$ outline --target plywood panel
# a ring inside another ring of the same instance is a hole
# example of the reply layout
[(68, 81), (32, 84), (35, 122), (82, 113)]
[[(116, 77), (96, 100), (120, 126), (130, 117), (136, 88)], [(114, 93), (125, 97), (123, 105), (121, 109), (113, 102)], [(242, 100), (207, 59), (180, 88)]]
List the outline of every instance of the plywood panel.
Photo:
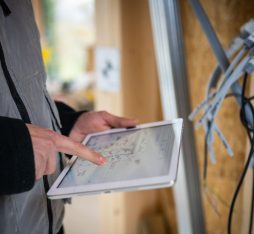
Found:
[[(108, 0), (100, 1), (95, 1), (96, 7), (95, 5), (96, 11), (96, 47), (111, 47), (121, 49), (121, 11), (120, 7), (121, 1), (119, 0)], [(122, 97), (121, 90), (118, 92), (114, 92), (102, 91), (97, 89), (95, 93), (95, 110), (106, 110), (110, 112), (118, 115), (122, 115)]]
[[(120, 31), (121, 25), (121, 21), (120, 17), (121, 15), (120, 8), (121, 0), (95, 0), (96, 18), (96, 47), (111, 47), (121, 49), (121, 35)], [(124, 199), (125, 197), (123, 193), (114, 194), (104, 195), (100, 197), (101, 217), (101, 233), (110, 234), (125, 233), (125, 208)], [(118, 115), (122, 115), (122, 97), (121, 92), (110, 92), (104, 91), (97, 89), (95, 93), (95, 110), (106, 110), (114, 114)]]
[[(154, 49), (152, 37), (151, 25), (148, 4), (148, 0), (141, 0), (137, 1), (133, 0), (123, 0), (121, 5), (122, 9), (122, 69), (123, 99), (124, 115), (133, 117), (138, 119), (142, 122), (157, 121), (162, 119), (162, 115), (158, 82)], [(136, 233), (140, 221), (153, 214), (162, 211), (164, 206), (171, 210), (170, 217), (168, 217), (169, 214), (165, 212), (165, 216), (170, 226), (172, 226), (172, 230), (176, 230), (175, 217), (172, 195), (170, 190), (171, 196), (167, 197), (168, 201), (167, 203), (161, 202), (161, 194), (158, 189), (149, 191), (130, 193), (126, 194), (125, 203), (126, 201), (126, 217), (132, 225), (126, 225), (126, 233)], [(132, 204), (140, 204), (137, 206)]]
[(124, 114), (127, 115), (134, 116), (144, 122), (159, 120), (162, 118), (157, 74), (154, 50), (152, 38), (151, 25), (148, 4), (148, 0), (141, 0), (137, 1), (133, 0), (122, 0), (122, 21), (123, 25), (122, 30), (122, 50), (123, 56), (122, 61), (123, 67), (122, 71), (123, 79), (123, 86)]
[(95, 5), (96, 11), (96, 45), (99, 46), (106, 46), (120, 48), (121, 46), (121, 13), (120, 8), (121, 4), (121, 0), (106, 0), (102, 1), (99, 0), (95, 1), (96, 7)]
[(121, 93), (113, 93), (105, 91), (102, 91), (97, 89), (95, 92), (96, 101), (95, 104), (95, 109), (98, 110), (105, 110), (109, 112), (119, 116), (123, 116), (122, 103), (122, 97)]
[[(108, 0), (102, 1), (98, 0), (96, 3), (97, 46), (105, 46), (119, 48), (121, 53), (121, 85), (122, 89), (119, 93), (103, 92), (100, 90), (96, 90), (96, 109), (105, 109), (116, 114), (137, 118), (142, 122), (161, 120), (162, 115), (160, 102), (156, 68), (151, 29), (148, 5), (148, 0), (142, 0), (138, 1), (130, 0)], [(115, 234), (133, 234), (137, 233), (140, 220), (159, 211), (159, 199), (157, 190), (123, 193), (103, 196), (101, 200), (102, 208), (103, 229), (104, 233)]]
[[(252, 195), (252, 188), (253, 174), (253, 170), (248, 170), (244, 183), (243, 188), (243, 196), (242, 198), (243, 202), (242, 213), (243, 217), (245, 217), (242, 221), (242, 228), (241, 233), (248, 233), (249, 228), (250, 216), (251, 205)], [(250, 79), (249, 86), (250, 86), (249, 91), (249, 96), (253, 96), (254, 92), (254, 80), (253, 82), (254, 75), (252, 75), (252, 76), (248, 78)], [(246, 154), (246, 161), (249, 155), (250, 145), (248, 140), (247, 139)], [(252, 230), (252, 233), (254, 233), (254, 230)], [(254, 220), (252, 221), (253, 223), (254, 221)]]
[[(245, 155), (246, 136), (239, 119), (239, 109), (233, 98), (225, 102), (219, 114), (217, 123), (223, 131), (233, 148), (234, 154), (234, 158), (230, 160), (222, 144), (216, 138), (215, 146), (215, 150), (217, 157), (217, 164), (212, 166), (209, 162), (208, 177), (208, 190), (203, 192), (206, 220), (208, 233), (226, 233), (227, 219), (228, 215), (229, 205), (243, 166)], [(184, 35), (184, 39), (186, 50), (191, 99), (191, 103), (193, 108), (204, 98), (206, 85), (208, 80), (208, 77), (216, 63), (215, 59), (197, 20), (189, 6), (187, 1), (181, 0)], [(223, 45), (227, 46), (231, 40), (239, 31), (239, 27), (253, 16), (254, 8), (254, 2), (245, 0), (227, 0), (217, 1), (207, 0), (202, 2), (216, 30)], [(195, 132), (201, 174), (203, 169), (204, 131), (201, 129)], [(241, 210), (242, 202), (241, 197), (238, 200), (233, 222), (233, 229), (234, 233), (240, 233), (242, 219), (247, 218), (241, 216)]]

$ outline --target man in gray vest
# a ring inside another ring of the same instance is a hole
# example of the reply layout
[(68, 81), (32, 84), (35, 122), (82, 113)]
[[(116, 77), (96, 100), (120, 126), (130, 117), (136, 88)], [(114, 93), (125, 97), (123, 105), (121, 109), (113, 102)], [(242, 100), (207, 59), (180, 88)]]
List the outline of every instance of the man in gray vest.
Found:
[(63, 153), (77, 155), (98, 165), (102, 165), (106, 162), (104, 157), (88, 149), (80, 143), (88, 133), (100, 131), (115, 127), (128, 127), (136, 125), (135, 121), (114, 116), (106, 112), (75, 112), (69, 107), (62, 103), (54, 103), (49, 96), (46, 87), (46, 76), (42, 60), (38, 31), (35, 23), (32, 6), (30, 0), (0, 0), (0, 122), (1, 133), (0, 138), (0, 230), (0, 234), (12, 234), (17, 233), (28, 234), (32, 233), (39, 234), (63, 233), (62, 225), (64, 210), (63, 200), (49, 200), (46, 196), (47, 191), (59, 174), (63, 166)]

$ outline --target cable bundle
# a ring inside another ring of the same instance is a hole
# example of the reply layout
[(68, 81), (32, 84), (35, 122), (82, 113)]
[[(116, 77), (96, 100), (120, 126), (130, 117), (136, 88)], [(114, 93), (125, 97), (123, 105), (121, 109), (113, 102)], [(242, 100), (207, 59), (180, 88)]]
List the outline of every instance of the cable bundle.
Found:
[[(209, 81), (205, 100), (194, 109), (194, 111), (190, 114), (189, 119), (192, 120), (202, 109), (204, 113), (194, 126), (197, 128), (204, 125), (205, 133), (205, 148), (204, 171), (203, 175), (206, 182), (207, 173), (208, 153), (209, 153), (212, 162), (215, 163), (216, 159), (213, 147), (214, 137), (214, 133), (216, 133), (230, 156), (233, 156), (232, 148), (215, 122), (216, 118), (225, 98), (232, 96), (235, 96), (240, 106), (240, 115), (241, 121), (247, 132), (251, 147), (248, 158), (236, 190), (234, 194), (230, 208), (228, 223), (228, 233), (231, 233), (231, 225), (234, 206), (239, 192), (247, 171), (250, 165), (254, 148), (254, 108), (252, 104), (254, 97), (246, 98), (246, 85), (248, 77), (254, 70), (254, 21), (251, 20), (241, 28), (241, 34), (235, 39), (226, 52), (227, 57), (231, 59), (231, 63), (227, 67), (222, 76), (219, 64), (215, 69), (211, 76)], [(251, 233), (252, 228), (253, 208), (253, 203), (251, 209), (249, 233)], [(243, 86), (238, 82), (244, 75)], [(254, 197), (252, 193), (252, 204)], [(235, 85), (236, 89), (231, 89)]]
[[(254, 108), (252, 104), (254, 97), (246, 97), (246, 86), (248, 77), (254, 72), (254, 20), (251, 20), (241, 27), (239, 36), (234, 39), (227, 51), (224, 51), (210, 22), (203, 8), (198, 0), (188, 0), (195, 13), (205, 33), (216, 58), (218, 62), (218, 64), (211, 76), (207, 88), (205, 100), (199, 105), (196, 108), (189, 117), (191, 121), (200, 110), (204, 110), (204, 113), (197, 123), (196, 127), (203, 125), (206, 133), (205, 140), (204, 179), (206, 183), (208, 154), (209, 153), (212, 162), (215, 164), (216, 160), (213, 148), (214, 137), (214, 133), (216, 133), (222, 142), (230, 156), (233, 156), (233, 152), (231, 147), (221, 131), (218, 127), (215, 122), (216, 117), (225, 98), (233, 95), (240, 106), (240, 115), (241, 121), (246, 130), (249, 140), (251, 146), (246, 164), (245, 165), (231, 203), (228, 220), (228, 233), (231, 233), (232, 216), (236, 200), (247, 171), (251, 164), (254, 157)], [(252, 233), (252, 228), (254, 197), (254, 171), (253, 174), (252, 197), (249, 231), (250, 234)], [(239, 82), (239, 81), (244, 76), (242, 87)]]
[[(251, 159), (253, 158), (254, 142), (254, 130), (253, 126), (250, 126), (247, 120), (246, 109), (246, 107), (250, 108), (252, 115), (253, 121), (254, 119), (254, 108), (252, 102), (254, 98), (254, 96), (253, 96), (249, 98), (246, 97), (246, 87), (248, 76), (248, 74), (246, 73), (243, 80), (243, 85), (241, 97), (241, 104), (240, 115), (241, 121), (246, 130), (250, 144), (250, 149), (248, 157), (239, 181), (231, 203), (228, 220), (228, 228), (227, 226), (228, 233), (231, 233), (231, 227), (233, 212), (236, 200), (245, 177), (248, 169), (249, 168), (251, 163)], [(253, 175), (252, 182), (253, 182), (252, 187), (252, 197), (251, 210), (249, 224), (249, 233), (251, 234), (252, 232), (253, 209), (254, 195), (254, 170), (252, 170)]]
[[(205, 127), (206, 135), (206, 145), (210, 155), (212, 162), (215, 164), (216, 160), (213, 148), (213, 143), (214, 139), (213, 134), (215, 132), (221, 140), (227, 151), (230, 156), (233, 156), (233, 152), (231, 147), (221, 131), (218, 127), (215, 122), (216, 117), (225, 98), (233, 94), (237, 99), (239, 104), (241, 105), (241, 88), (236, 91), (232, 90), (232, 86), (237, 83), (240, 87), (238, 80), (246, 73), (251, 74), (254, 70), (254, 58), (253, 60), (254, 50), (254, 27), (253, 29), (253, 36), (251, 33), (246, 37), (246, 31), (242, 30), (243, 31), (240, 36), (235, 39), (232, 44), (229, 48), (226, 53), (228, 57), (231, 57), (232, 61), (226, 70), (222, 77), (218, 65), (215, 69), (211, 76), (206, 93), (206, 97), (204, 101), (193, 110), (188, 119), (193, 120), (196, 115), (199, 111), (204, 110), (204, 114), (198, 121), (195, 125), (196, 129), (197, 128), (203, 125)], [(247, 106), (246, 115), (246, 119), (252, 127), (254, 125), (254, 121), (251, 117), (251, 112), (249, 106)], [(242, 28), (243, 29), (250, 24), (254, 26), (254, 21), (252, 20)], [(218, 86), (219, 80), (219, 79), (223, 77), (224, 78)], [(253, 39), (252, 43), (250, 43), (250, 39)], [(242, 37), (244, 36), (247, 38)]]

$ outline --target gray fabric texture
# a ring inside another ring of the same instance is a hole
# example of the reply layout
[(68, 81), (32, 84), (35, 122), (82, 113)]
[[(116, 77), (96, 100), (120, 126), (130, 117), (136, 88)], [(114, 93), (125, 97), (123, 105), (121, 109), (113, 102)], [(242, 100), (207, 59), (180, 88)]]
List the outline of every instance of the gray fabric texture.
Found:
[[(0, 13), (0, 40), (2, 44), (8, 69), (14, 82), (18, 92), (24, 103), (31, 119), (32, 123), (47, 128), (53, 128), (52, 123), (56, 129), (60, 122), (56, 107), (48, 95), (46, 88), (46, 76), (42, 60), (39, 38), (39, 34), (35, 23), (31, 1), (29, 0), (8, 0), (6, 2), (12, 13), (6, 18), (1, 10)], [(48, 233), (48, 228), (49, 224), (48, 220), (46, 196), (42, 178), (41, 180), (35, 182), (35, 186), (29, 191), (24, 193), (7, 196), (0, 196), (0, 234), (12, 234), (17, 233), (26, 234), (30, 233), (41, 234)], [(1, 66), (0, 67), (0, 115), (15, 118), (21, 118), (12, 98), (5, 79)], [(51, 202), (53, 210), (53, 233), (57, 233), (62, 224), (64, 209), (63, 200), (55, 200)], [(60, 171), (58, 165), (57, 172), (53, 175), (48, 177), (50, 186), (57, 177)], [(46, 98), (50, 99), (50, 104), (59, 123), (56, 123), (51, 112)]]

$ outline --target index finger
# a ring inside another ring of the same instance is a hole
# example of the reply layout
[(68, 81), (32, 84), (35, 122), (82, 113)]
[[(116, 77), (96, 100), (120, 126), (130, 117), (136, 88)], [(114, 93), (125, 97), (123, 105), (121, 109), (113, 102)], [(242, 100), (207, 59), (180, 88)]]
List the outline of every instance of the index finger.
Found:
[(60, 134), (56, 133), (53, 139), (56, 147), (56, 150), (60, 152), (72, 155), (75, 155), (83, 159), (85, 159), (94, 163), (98, 165), (104, 165), (106, 162), (106, 158), (104, 157), (100, 154), (90, 149), (78, 142), (74, 141), (71, 139), (67, 137)]

